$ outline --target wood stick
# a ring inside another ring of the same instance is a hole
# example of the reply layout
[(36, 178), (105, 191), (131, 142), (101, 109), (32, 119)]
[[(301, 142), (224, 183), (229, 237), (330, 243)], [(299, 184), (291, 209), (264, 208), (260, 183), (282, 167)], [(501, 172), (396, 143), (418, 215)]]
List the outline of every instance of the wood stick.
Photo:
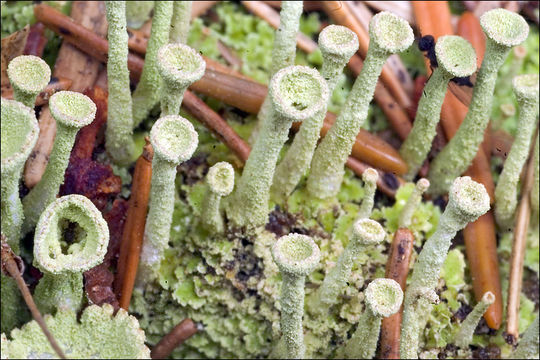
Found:
[(520, 299), (523, 276), (523, 267), (527, 238), (527, 233), (531, 215), (530, 194), (533, 183), (534, 171), (535, 164), (533, 154), (535, 145), (533, 141), (530, 152), (528, 164), (526, 169), (525, 178), (522, 186), (521, 197), (516, 213), (516, 218), (514, 232), (514, 238), (511, 255), (510, 264), (510, 271), (507, 302), (507, 319), (506, 317), (507, 327), (506, 332), (513, 341), (514, 345), (519, 337), (519, 317)]
[[(344, 1), (340, 2), (341, 6), (334, 2), (329, 2), (325, 1), (321, 3), (324, 10), (333, 21), (340, 25), (346, 26), (357, 34), (359, 42), (359, 52), (364, 59), (366, 56), (369, 44), (369, 34), (363, 28), (353, 15), (349, 3)], [(381, 73), (380, 78), (401, 107), (405, 109), (412, 106), (411, 100), (408, 95), (404, 90), (400, 82), (391, 70), (385, 65)]]
[(30, 28), (30, 30), (24, 50), (24, 55), (32, 55), (42, 57), (44, 49), (48, 41), (48, 40), (44, 35), (45, 26), (40, 22), (33, 24)]
[[(414, 243), (414, 236), (411, 230), (404, 228), (400, 228), (395, 232), (389, 253), (386, 268), (385, 278), (389, 278), (398, 282), (404, 293), (406, 288), (406, 281), (409, 271), (409, 265)], [(381, 324), (380, 345), (380, 349), (379, 358), (400, 359), (399, 347), (400, 345), (401, 323), (403, 306), (401, 306), (400, 311), (389, 317), (383, 319)]]
[[(97, 76), (98, 70), (101, 65), (99, 61), (78, 50), (67, 42), (63, 42), (61, 46), (53, 72), (53, 77), (72, 79), (71, 91), (82, 92), (87, 87), (92, 86)], [(27, 187), (31, 188), (38, 183), (45, 170), (53, 144), (56, 131), (56, 124), (50, 113), (48, 106), (44, 106), (39, 117), (40, 136), (26, 163), (24, 171), (24, 181)], [(70, 21), (81, 23), (80, 27), (86, 26), (99, 35), (105, 36), (107, 29), (107, 23), (104, 15), (105, 11), (103, 2), (74, 1), (72, 6), (71, 15), (75, 19)], [(39, 9), (53, 9), (45, 5), (35, 5), (34, 10), (35, 15), (42, 13)], [(58, 12), (65, 18), (70, 18)]]
[[(72, 79), (64, 78), (52, 77), (49, 83), (43, 91), (38, 94), (36, 101), (35, 106), (41, 106), (47, 104), (50, 97), (56, 92), (70, 89), (72, 83)], [(2, 87), (1, 97), (8, 99), (13, 99), (13, 90), (10, 86), (9, 88)]]
[[(484, 317), (489, 327), (495, 329), (499, 328), (502, 321), (502, 293), (500, 287), (500, 280), (496, 246), (495, 226), (492, 215), (486, 214), (474, 223), (467, 226), (464, 233), (467, 257), (470, 266), (476, 300), (479, 301), (483, 294), (483, 289), (489, 289), (496, 295), (496, 300), (485, 313)], [(436, 39), (440, 36), (453, 34), (450, 11), (447, 2), (416, 1), (412, 3), (417, 24), (421, 31), (422, 35), (431, 34)], [(447, 92), (441, 111), (441, 124), (448, 139), (452, 138), (469, 110), (451, 91)], [(490, 169), (489, 157), (485, 155), (482, 147), (467, 172), (467, 173), (484, 185), (492, 202), (494, 198), (494, 185)], [(472, 44), (476, 48), (481, 48), (481, 37), (477, 32), (479, 28), (475, 24), (471, 25), (471, 21), (475, 19), (466, 14), (467, 18), (458, 27), (461, 32)], [(426, 63), (428, 71), (430, 71), (429, 63)]]
[(115, 292), (119, 298), (119, 306), (128, 311), (138, 268), (146, 221), (151, 183), (153, 150), (148, 138), (146, 136), (142, 155), (139, 158), (136, 163), (133, 175), (132, 190), (129, 202), (119, 255), (116, 278), (114, 285)]
[(58, 356), (63, 359), (66, 359), (66, 356), (51, 333), (36, 305), (30, 292), (22, 276), (24, 271), (24, 267), (22, 259), (14, 254), (8, 243), (4, 240), (6, 236), (2, 235), (1, 248), (1, 263), (2, 271), (6, 273), (14, 279), (18, 288), (34, 319), (38, 324), (52, 347)]
[[(395, 197), (396, 190), (402, 185), (406, 182), (401, 178), (392, 173), (376, 169), (379, 173), (379, 177), (377, 181), (377, 186), (379, 190), (391, 197)], [(357, 176), (361, 177), (362, 175), (367, 169), (372, 168), (372, 166), (362, 162), (351, 156), (349, 156), (345, 165), (354, 172)]]
[(197, 18), (205, 13), (217, 3), (219, 1), (193, 1), (192, 6), (191, 19)]
[(27, 41), (30, 31), (30, 25), (26, 25), (23, 29), (17, 31), (7, 36), (1, 40), (1, 50), (0, 54), (1, 64), (1, 72), (0, 81), (2, 87), (11, 87), (9, 79), (7, 75), (7, 68), (12, 59), (23, 54)]
[(409, 1), (364, 1), (364, 3), (373, 8), (379, 11), (388, 11), (393, 13), (405, 19), (411, 26), (415, 26), (415, 19), (413, 15), (412, 9)]
[(232, 129), (225, 120), (215, 112), (203, 101), (191, 92), (186, 90), (182, 104), (182, 107), (196, 118), (216, 136), (220, 140), (229, 147), (244, 164), (249, 155), (250, 149), (249, 145)]
[(174, 349), (180, 345), (186, 340), (188, 339), (198, 331), (197, 325), (190, 318), (185, 319), (177, 325), (155, 345), (151, 352), (151, 359), (161, 359), (168, 358)]

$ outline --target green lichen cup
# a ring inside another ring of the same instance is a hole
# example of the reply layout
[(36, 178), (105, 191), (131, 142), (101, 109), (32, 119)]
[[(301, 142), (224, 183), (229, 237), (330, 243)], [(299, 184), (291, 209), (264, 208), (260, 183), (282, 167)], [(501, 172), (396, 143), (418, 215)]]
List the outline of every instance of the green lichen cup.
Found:
[(7, 72), (10, 82), (14, 90), (14, 98), (30, 108), (34, 108), (36, 97), (47, 85), (50, 80), (51, 74), (50, 68), (44, 60), (36, 56), (30, 55), (22, 55), (13, 59), (8, 65)]

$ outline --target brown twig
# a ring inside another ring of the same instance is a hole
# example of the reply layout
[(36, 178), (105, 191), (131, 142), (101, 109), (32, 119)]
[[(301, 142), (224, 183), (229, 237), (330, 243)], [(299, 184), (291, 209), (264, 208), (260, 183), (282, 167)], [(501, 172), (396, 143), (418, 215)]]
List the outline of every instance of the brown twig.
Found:
[[(72, 84), (70, 90), (80, 92), (93, 85), (101, 65), (99, 61), (78, 50), (67, 42), (62, 43), (53, 72), (53, 77), (72, 79)], [(48, 106), (44, 106), (39, 117), (40, 136), (25, 165), (24, 174), (24, 181), (27, 187), (31, 188), (39, 182), (48, 162), (48, 158), (52, 148), (56, 131), (56, 124), (50, 113)], [(86, 26), (96, 32), (98, 37), (106, 34), (107, 28), (105, 17), (105, 11), (103, 2), (74, 1), (71, 14), (74, 20), (45, 5), (36, 5), (33, 12), (36, 16), (50, 9), (73, 23), (79, 22), (81, 27)]]
[(249, 155), (250, 149), (249, 145), (230, 127), (227, 122), (200, 99), (190, 91), (185, 91), (182, 107), (200, 121), (204, 125), (220, 140), (235, 153), (242, 162), (246, 162)]
[(218, 1), (196, 1), (192, 3), (192, 8), (191, 19), (198, 17), (202, 15), (215, 5)]
[(514, 343), (519, 337), (519, 315), (520, 301), (523, 273), (523, 267), (527, 238), (527, 233), (531, 216), (530, 195), (531, 189), (533, 185), (534, 169), (535, 165), (533, 153), (535, 144), (533, 143), (530, 151), (528, 164), (526, 169), (525, 178), (522, 186), (521, 197), (516, 213), (516, 218), (514, 232), (514, 238), (511, 255), (510, 264), (510, 271), (507, 302), (507, 326), (506, 333), (513, 338)]
[[(36, 99), (35, 106), (41, 106), (47, 104), (50, 97), (56, 92), (70, 89), (72, 84), (72, 80), (67, 78), (59, 77), (52, 77), (49, 83), (43, 91), (39, 93)], [(9, 99), (13, 99), (13, 90), (10, 86), (9, 88), (2, 87), (1, 97)]]
[(15, 255), (9, 245), (5, 240), (5, 237), (2, 233), (1, 248), (1, 265), (2, 271), (14, 279), (34, 319), (38, 324), (52, 347), (59, 357), (63, 359), (67, 359), (63, 351), (60, 347), (51, 333), (36, 305), (30, 292), (22, 276), (24, 269), (24, 265), (20, 257)]
[(115, 285), (115, 291), (119, 299), (119, 306), (128, 311), (139, 263), (148, 206), (152, 173), (152, 168), (153, 148), (149, 141), (148, 137), (146, 137), (142, 155), (139, 158), (136, 163), (133, 175), (132, 190), (121, 242)]
[(37, 22), (30, 27), (30, 31), (28, 37), (24, 50), (24, 55), (32, 55), (40, 57), (44, 54), (43, 53), (44, 49), (48, 41), (44, 34), (45, 27), (43, 23)]
[[(369, 37), (368, 33), (360, 24), (352, 13), (350, 6), (347, 1), (341, 1), (339, 5), (335, 2), (329, 2), (325, 1), (321, 2), (324, 10), (336, 23), (347, 27), (357, 34), (359, 42), (359, 52), (364, 59), (368, 51)], [(381, 80), (402, 108), (406, 109), (412, 105), (411, 100), (398, 79), (390, 69), (385, 64), (380, 76)]]
[(180, 345), (186, 340), (195, 334), (198, 330), (197, 324), (192, 321), (190, 318), (185, 319), (177, 325), (155, 345), (151, 352), (151, 359), (161, 359), (168, 358), (174, 349)]
[[(387, 195), (391, 197), (395, 197), (396, 192), (399, 187), (406, 183), (403, 179), (390, 172), (386, 172), (376, 169), (379, 173), (379, 177), (377, 181), (377, 186), (380, 191)], [(349, 156), (345, 165), (354, 172), (357, 176), (361, 177), (364, 172), (372, 166), (362, 162), (351, 156)]]
[[(385, 277), (397, 281), (405, 293), (406, 281), (409, 271), (409, 265), (414, 243), (414, 236), (411, 230), (404, 228), (399, 228), (394, 235), (387, 261)], [(380, 347), (379, 358), (400, 359), (399, 349), (401, 324), (403, 305), (398, 312), (391, 316), (383, 319), (381, 324)]]
[(415, 23), (415, 21), (410, 3), (409, 1), (364, 1), (367, 5), (379, 11), (389, 11), (405, 19), (412, 27)]

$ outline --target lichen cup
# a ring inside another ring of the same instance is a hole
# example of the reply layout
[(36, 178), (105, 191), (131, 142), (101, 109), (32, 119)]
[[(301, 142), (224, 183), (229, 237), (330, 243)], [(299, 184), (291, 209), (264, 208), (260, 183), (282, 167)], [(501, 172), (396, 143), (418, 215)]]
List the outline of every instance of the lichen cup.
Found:
[(33, 108), (38, 94), (45, 88), (50, 80), (51, 74), (50, 68), (44, 60), (36, 56), (30, 55), (22, 55), (15, 58), (9, 63), (7, 71), (9, 79), (14, 91), (14, 99), (21, 102), (28, 107)]
[(38, 138), (39, 132), (39, 127), (34, 111), (30, 108), (17, 101), (1, 98), (1, 167), (1, 225), (2, 231), (5, 235), (10, 246), (15, 253), (19, 254), (19, 246), (20, 232), (23, 221), (23, 208), (19, 196), (19, 179), (25, 163)]
[(161, 96), (161, 116), (172, 115), (178, 115), (185, 90), (193, 83), (201, 78), (204, 74), (206, 67), (206, 63), (199, 53), (194, 49), (186, 45), (178, 43), (164, 45), (159, 50), (157, 56), (157, 64), (159, 72), (164, 81)]
[(81, 195), (74, 194), (61, 197), (48, 206), (42, 214), (37, 225), (34, 241), (34, 262), (45, 274), (36, 287), (34, 297), (39, 309), (44, 313), (52, 313), (57, 309), (69, 309), (76, 312), (81, 308), (83, 300), (83, 272), (101, 263), (106, 253), (109, 240), (109, 232), (107, 224), (100, 212), (89, 199)]

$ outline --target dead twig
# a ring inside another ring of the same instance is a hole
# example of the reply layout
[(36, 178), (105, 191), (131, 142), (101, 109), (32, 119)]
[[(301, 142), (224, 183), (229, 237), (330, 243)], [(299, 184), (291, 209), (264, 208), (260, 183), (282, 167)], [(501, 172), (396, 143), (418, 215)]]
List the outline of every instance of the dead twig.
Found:
[(58, 344), (48, 328), (34, 301), (32, 296), (22, 276), (24, 269), (24, 265), (21, 258), (15, 255), (5, 240), (5, 237), (2, 233), (1, 248), (1, 267), (2, 271), (14, 279), (34, 319), (38, 324), (54, 350), (61, 359), (67, 359), (63, 351)]
[(526, 169), (525, 178), (521, 190), (521, 198), (516, 212), (516, 216), (514, 234), (510, 263), (510, 271), (507, 302), (507, 327), (506, 332), (514, 344), (519, 337), (519, 318), (520, 298), (523, 274), (523, 265), (525, 253), (528, 229), (531, 215), (530, 198), (530, 193), (533, 185), (534, 169), (534, 144), (533, 142), (529, 156), (529, 160)]
[(174, 349), (180, 345), (186, 340), (192, 336), (199, 330), (197, 324), (192, 321), (190, 318), (185, 319), (177, 325), (155, 345), (151, 352), (151, 359), (161, 359), (168, 358)]

